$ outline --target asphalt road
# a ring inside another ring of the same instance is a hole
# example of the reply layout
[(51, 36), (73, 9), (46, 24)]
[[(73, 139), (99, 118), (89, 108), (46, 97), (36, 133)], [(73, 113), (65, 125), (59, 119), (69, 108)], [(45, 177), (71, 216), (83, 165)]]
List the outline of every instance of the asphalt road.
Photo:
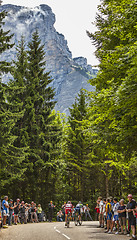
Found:
[(0, 240), (52, 240), (93, 240), (97, 239), (112, 240), (129, 240), (129, 237), (120, 235), (108, 234), (104, 233), (104, 230), (97, 228), (98, 223), (96, 222), (83, 222), (82, 226), (74, 226), (73, 222), (70, 223), (70, 228), (68, 228), (64, 227), (64, 223), (55, 222), (53, 223), (36, 223), (24, 225), (14, 225), (10, 227), (7, 229), (2, 229), (0, 233)]

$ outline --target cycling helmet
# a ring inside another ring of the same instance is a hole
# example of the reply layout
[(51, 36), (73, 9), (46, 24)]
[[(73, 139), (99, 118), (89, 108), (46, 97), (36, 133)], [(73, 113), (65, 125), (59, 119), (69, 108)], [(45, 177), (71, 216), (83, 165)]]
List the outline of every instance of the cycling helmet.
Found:
[(71, 204), (71, 201), (68, 201), (68, 204)]

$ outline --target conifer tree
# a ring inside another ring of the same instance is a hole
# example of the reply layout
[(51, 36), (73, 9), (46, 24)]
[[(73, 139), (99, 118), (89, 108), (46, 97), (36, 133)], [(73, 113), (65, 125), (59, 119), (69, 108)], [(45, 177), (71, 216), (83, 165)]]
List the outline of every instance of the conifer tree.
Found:
[(22, 36), (18, 46), (16, 47), (17, 53), (16, 55), (17, 57), (16, 61), (13, 61), (12, 72), (11, 70), (12, 78), (9, 82), (8, 85), (10, 93), (9, 93), (8, 97), (8, 101), (14, 105), (16, 106), (16, 110), (20, 115), (20, 116), (15, 123), (12, 133), (16, 136), (16, 138), (14, 142), (14, 146), (22, 151), (23, 157), (19, 162), (20, 166), (20, 170), (22, 171), (21, 178), (18, 178), (18, 182), (16, 179), (16, 183), (14, 183), (15, 189), (16, 187), (16, 193), (14, 189), (14, 194), (22, 196), (24, 198), (26, 192), (24, 188), (25, 188), (25, 175), (24, 173), (27, 168), (28, 160), (28, 136), (25, 118), (25, 114), (26, 94), (26, 86), (27, 66), (27, 54), (25, 50), (25, 46), (24, 37)]
[(10, 89), (9, 101), (13, 103), (17, 103), (18, 105), (18, 111), (22, 111), (22, 116), (17, 122), (15, 127), (14, 128), (14, 133), (18, 136), (15, 142), (16, 146), (22, 147), (26, 147), (28, 146), (27, 139), (28, 139), (27, 135), (25, 119), (25, 115), (26, 95), (26, 91), (27, 73), (28, 69), (27, 68), (28, 66), (27, 53), (25, 50), (25, 45), (24, 38), (22, 35), (20, 43), (19, 44), (16, 49), (17, 51), (17, 60), (13, 62), (14, 64), (11, 72), (13, 77), (14, 78), (9, 81), (8, 85)]
[(79, 199), (86, 201), (90, 194), (89, 189), (89, 183), (91, 186), (91, 181), (93, 181), (89, 178), (91, 177), (89, 170), (90, 170), (91, 162), (88, 156), (90, 147), (89, 146), (89, 139), (86, 138), (85, 132), (88, 128), (84, 125), (84, 121), (89, 119), (88, 106), (87, 99), (84, 90), (81, 90), (76, 99), (75, 102), (69, 110), (70, 112), (70, 116), (68, 117), (68, 121), (69, 125), (68, 132), (66, 140), (66, 158), (68, 162), (67, 167), (69, 169), (69, 173), (68, 180), (71, 186), (72, 190), (71, 192), (70, 190), (71, 197), (72, 197), (78, 200)]
[[(30, 168), (28, 169), (27, 176), (33, 199), (38, 199), (41, 195), (41, 199), (44, 199), (48, 192), (48, 196), (53, 195), (53, 190), (51, 190), (49, 182), (50, 182), (53, 174), (52, 170), (53, 170), (55, 163), (55, 158), (58, 154), (56, 151), (59, 139), (60, 129), (55, 122), (56, 115), (53, 111), (55, 105), (54, 96), (54, 89), (49, 85), (52, 81), (51, 77), (49, 76), (49, 72), (45, 72), (45, 61), (44, 59), (45, 55), (44, 51), (44, 47), (41, 43), (37, 30), (33, 33), (31, 42), (28, 45), (29, 48), (28, 53), (28, 73), (26, 87), (26, 96), (25, 119), (27, 127), (27, 131), (29, 138), (28, 144), (29, 148), (29, 158)], [(30, 187), (30, 182), (33, 183)]]
[[(19, 179), (22, 173), (19, 162), (24, 158), (23, 155), (22, 149), (20, 149), (14, 145), (14, 143), (16, 139), (16, 135), (14, 135), (12, 131), (15, 125), (15, 122), (21, 117), (21, 113), (17, 110), (17, 106), (15, 104), (11, 103), (8, 101), (8, 97), (10, 93), (10, 90), (8, 86), (3, 83), (2, 82), (2, 78), (0, 80), (0, 136), (0, 177), (1, 193), (4, 193), (6, 186), (7, 188), (6, 193), (12, 191), (12, 185), (15, 179)], [(10, 31), (6, 31), (6, 32), (3, 30), (4, 20), (6, 13), (1, 11), (0, 16), (0, 54), (1, 54), (8, 49), (9, 49), (14, 45), (9, 41), (11, 41), (12, 35), (10, 35)], [(1, 77), (3, 73), (7, 73), (10, 69), (11, 71), (11, 64), (5, 61), (1, 61), (0, 64), (0, 71)], [(8, 187), (10, 184), (10, 190)]]

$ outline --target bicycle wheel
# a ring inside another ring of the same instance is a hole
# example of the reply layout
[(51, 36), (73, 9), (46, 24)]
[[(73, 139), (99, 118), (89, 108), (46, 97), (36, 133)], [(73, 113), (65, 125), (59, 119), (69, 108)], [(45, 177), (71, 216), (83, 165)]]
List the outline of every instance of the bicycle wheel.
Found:
[(78, 220), (76, 215), (74, 219), (75, 226), (77, 226), (77, 222)]
[(69, 228), (69, 219), (67, 222), (67, 228)]
[(79, 220), (79, 224), (81, 227), (82, 223), (82, 220)]

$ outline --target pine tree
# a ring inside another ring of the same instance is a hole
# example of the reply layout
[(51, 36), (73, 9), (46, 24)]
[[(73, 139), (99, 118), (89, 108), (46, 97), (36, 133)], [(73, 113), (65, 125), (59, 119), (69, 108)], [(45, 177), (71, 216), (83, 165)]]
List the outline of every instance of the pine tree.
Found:
[(87, 200), (91, 193), (89, 190), (89, 185), (91, 186), (92, 179), (90, 174), (91, 166), (91, 160), (89, 159), (90, 145), (89, 139), (86, 138), (86, 135), (87, 127), (84, 123), (85, 119), (87, 121), (89, 117), (88, 108), (88, 104), (86, 96), (84, 90), (81, 90), (76, 99), (75, 102), (69, 110), (70, 111), (70, 115), (68, 118), (69, 127), (66, 139), (66, 144), (65, 148), (66, 148), (65, 152), (67, 164), (68, 173), (68, 177), (67, 181), (69, 182), (70, 188), (70, 192), (71, 198), (73, 198), (77, 200), (81, 199), (83, 201), (87, 201)]
[(45, 55), (44, 51), (44, 47), (41, 43), (37, 30), (33, 33), (31, 42), (28, 45), (29, 48), (28, 53), (28, 73), (26, 85), (26, 97), (25, 118), (29, 139), (28, 143), (29, 149), (29, 161), (30, 167), (27, 171), (28, 185), (32, 194), (32, 198), (36, 200), (40, 198), (44, 201), (48, 194), (49, 199), (53, 194), (53, 187), (51, 190), (50, 181), (52, 181), (53, 171), (55, 171), (55, 159), (58, 154), (56, 150), (58, 146), (60, 131), (60, 129), (55, 122), (56, 115), (53, 111), (55, 105), (54, 96), (54, 89), (49, 85), (52, 81), (51, 77), (49, 76), (49, 72), (45, 72), (45, 63), (44, 59)]
[(27, 72), (28, 71), (27, 67), (28, 67), (27, 53), (25, 50), (25, 46), (24, 37), (22, 36), (18, 46), (17, 47), (17, 60), (13, 62), (14, 64), (11, 72), (13, 77), (14, 78), (9, 81), (8, 85), (10, 89), (9, 101), (13, 103), (18, 103), (18, 111), (22, 111), (22, 115), (21, 119), (18, 120), (15, 127), (14, 128), (14, 132), (16, 136), (18, 136), (15, 142), (16, 146), (23, 147), (27, 147), (28, 145), (28, 138), (26, 129), (25, 116), (26, 95)]
[(20, 178), (14, 182), (14, 195), (19, 196), (24, 198), (26, 193), (25, 188), (25, 172), (27, 168), (28, 160), (28, 134), (26, 130), (27, 129), (26, 125), (25, 116), (26, 93), (26, 86), (27, 66), (27, 54), (25, 50), (25, 46), (24, 37), (22, 36), (18, 46), (16, 48), (17, 52), (16, 57), (17, 55), (17, 61), (13, 61), (12, 72), (11, 70), (12, 78), (9, 82), (8, 84), (9, 90), (8, 101), (14, 105), (16, 106), (16, 111), (21, 114), (20, 115), (20, 116), (15, 123), (12, 133), (16, 136), (16, 138), (14, 142), (14, 146), (22, 151), (23, 157), (19, 162), (20, 166), (21, 167), (19, 167), (22, 173)]
[[(20, 168), (20, 162), (23, 158), (23, 154), (22, 149), (20, 149), (14, 145), (14, 143), (16, 139), (16, 135), (13, 134), (12, 131), (15, 125), (15, 122), (20, 118), (22, 113), (20, 113), (17, 109), (17, 108), (16, 104), (10, 103), (9, 104), (8, 98), (10, 91), (9, 87), (3, 83), (2, 84), (2, 79), (0, 79), (0, 134), (0, 169), (0, 179), (1, 193), (5, 194), (11, 191), (13, 182), (16, 180), (14, 179), (19, 179), (22, 173), (21, 169)], [(4, 23), (3, 21), (6, 15), (6, 13), (1, 11), (0, 16), (0, 54), (1, 54), (5, 51), (13, 46), (10, 42), (12, 35), (10, 35), (10, 31), (4, 31), (3, 28)], [(11, 68), (10, 64), (5, 61), (1, 61), (0, 64), (0, 74), (5, 73), (12, 69)], [(8, 187), (10, 184), (10, 190)]]

